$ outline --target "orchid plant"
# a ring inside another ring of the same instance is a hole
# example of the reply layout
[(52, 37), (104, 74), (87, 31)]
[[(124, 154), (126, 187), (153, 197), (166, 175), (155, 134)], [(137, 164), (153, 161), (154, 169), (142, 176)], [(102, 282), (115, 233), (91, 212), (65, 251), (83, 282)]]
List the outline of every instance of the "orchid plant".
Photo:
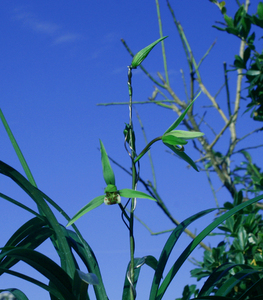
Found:
[[(15, 232), (0, 251), (0, 276), (6, 273), (28, 281), (48, 291), (51, 299), (72, 300), (90, 300), (88, 287), (92, 284), (97, 300), (109, 299), (106, 292), (96, 257), (89, 245), (84, 239), (74, 223), (85, 214), (104, 203), (108, 205), (118, 204), (128, 223), (123, 219), (129, 231), (130, 245), (130, 260), (128, 265), (123, 288), (122, 300), (134, 300), (136, 296), (136, 287), (141, 267), (145, 264), (154, 269), (154, 275), (149, 296), (149, 300), (161, 300), (177, 272), (193, 251), (215, 228), (238, 212), (262, 199), (263, 195), (254, 198), (243, 202), (241, 193), (236, 195), (236, 205), (224, 214), (218, 217), (198, 234), (179, 256), (167, 273), (166, 271), (167, 263), (170, 255), (181, 234), (194, 221), (216, 209), (207, 209), (187, 218), (174, 229), (167, 240), (158, 259), (150, 255), (134, 258), (135, 241), (133, 233), (134, 213), (136, 205), (136, 198), (148, 199), (160, 203), (159, 199), (137, 190), (138, 173), (137, 168), (140, 160), (155, 142), (160, 140), (177, 155), (188, 163), (197, 171), (199, 171), (193, 160), (185, 153), (184, 148), (188, 140), (203, 136), (202, 132), (175, 130), (184, 119), (195, 101), (201, 92), (189, 104), (174, 123), (159, 137), (154, 139), (137, 155), (135, 149), (135, 137), (132, 120), (132, 87), (131, 83), (132, 71), (140, 65), (155, 46), (167, 37), (162, 37), (137, 53), (128, 67), (128, 83), (130, 102), (129, 107), (130, 119), (124, 130), (125, 146), (132, 163), (132, 189), (117, 189), (115, 178), (104, 144), (100, 141), (101, 160), (104, 180), (106, 184), (105, 193), (93, 199), (86, 205), (71, 219), (58, 204), (37, 188), (36, 183), (0, 108), (0, 117), (26, 174), (27, 178), (5, 163), (0, 161), (0, 173), (14, 181), (37, 205), (38, 212), (0, 192), (0, 197), (26, 210), (34, 216)], [(262, 299), (262, 267), (258, 270), (241, 264), (236, 265), (231, 263), (231, 266), (223, 265), (212, 273), (200, 291), (197, 299), (210, 299), (216, 285), (220, 279), (228, 270), (237, 266), (241, 267), (241, 271), (224, 283), (218, 291), (220, 299), (230, 299), (225, 297), (231, 288), (235, 288), (241, 281), (243, 277), (252, 274), (253, 277), (249, 278), (253, 284), (252, 288), (259, 290), (260, 297), (252, 299)], [(19, 261), (23, 261), (45, 276), (50, 281), (48, 285), (29, 276), (10, 269)], [(43, 254), (35, 250), (39, 246), (50, 238), (60, 258), (61, 266)], [(66, 218), (67, 227), (71, 225), (73, 230), (64, 227), (56, 218), (49, 204)], [(24, 300), (28, 299), (22, 291), (12, 288), (7, 288), (0, 291), (8, 291), (19, 300)], [(76, 259), (76, 253), (84, 264), (88, 273), (81, 271)], [(248, 289), (239, 299), (246, 299), (249, 292)], [(121, 197), (129, 199), (123, 207)], [(130, 210), (126, 209), (128, 202), (132, 202)], [(213, 299), (219, 299), (216, 294)]]
[[(121, 197), (130, 198), (142, 198), (156, 201), (156, 199), (146, 193), (132, 189), (124, 189), (118, 190), (115, 183), (115, 176), (113, 171), (106, 151), (104, 145), (100, 139), (101, 160), (104, 180), (107, 186), (104, 190), (105, 194), (94, 198), (74, 215), (72, 219), (68, 222), (67, 226), (71, 225), (85, 214), (103, 204), (109, 205), (118, 204), (124, 213), (124, 208), (121, 203)], [(174, 130), (182, 121), (198, 96), (201, 94), (201, 90), (196, 97), (188, 106), (185, 110), (169, 128), (165, 131), (163, 135), (154, 139), (144, 148), (140, 154), (133, 159), (133, 164), (137, 163), (150, 148), (153, 143), (160, 140), (176, 154), (192, 166), (197, 171), (199, 170), (194, 162), (184, 151), (184, 145), (188, 144), (187, 140), (197, 138), (203, 136), (205, 133), (179, 130)], [(138, 52), (133, 58), (131, 65), (128, 67), (130, 72), (139, 66), (156, 44), (166, 38), (167, 36), (159, 39)], [(126, 127), (124, 131), (125, 139), (130, 145), (135, 143), (134, 133), (132, 130), (132, 139), (130, 139), (129, 130), (132, 127), (126, 124)], [(130, 97), (132, 94), (131, 81), (128, 82)], [(130, 77), (129, 80), (131, 80), (131, 74)]]

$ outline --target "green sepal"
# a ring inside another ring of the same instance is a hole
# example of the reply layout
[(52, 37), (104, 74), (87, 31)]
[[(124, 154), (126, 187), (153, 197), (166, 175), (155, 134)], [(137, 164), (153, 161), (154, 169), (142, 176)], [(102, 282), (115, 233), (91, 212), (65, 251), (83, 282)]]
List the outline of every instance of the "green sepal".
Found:
[(177, 155), (184, 160), (189, 164), (197, 171), (199, 172), (199, 171), (195, 163), (194, 162), (185, 152), (178, 150), (177, 149), (175, 146), (170, 145), (166, 143), (164, 144), (169, 148)]
[(136, 190), (128, 189), (123, 189), (119, 190), (119, 192), (120, 196), (127, 198), (140, 198), (149, 199), (155, 201), (156, 201), (156, 199), (147, 194)]
[(108, 156), (104, 146), (101, 140), (100, 141), (101, 159), (103, 171), (103, 176), (105, 181), (107, 185), (115, 185), (115, 176), (110, 164)]
[(92, 200), (76, 213), (72, 219), (70, 220), (66, 226), (67, 227), (71, 225), (77, 220), (85, 214), (90, 211), (96, 208), (102, 204), (104, 203), (104, 199), (105, 195), (102, 195), (97, 197)]
[(142, 62), (147, 56), (149, 53), (154, 47), (157, 44), (169, 36), (165, 36), (160, 38), (151, 44), (141, 50), (133, 57), (130, 67), (132, 69), (136, 69)]
[(166, 143), (172, 145), (186, 145), (188, 143), (185, 139), (179, 138), (173, 135), (170, 135), (170, 133), (163, 135), (162, 139), (163, 143)]
[(201, 93), (201, 91), (200, 91), (195, 98), (187, 107), (185, 110), (177, 119), (164, 133), (165, 134), (172, 131), (173, 130), (179, 125), (184, 118), (186, 114), (193, 104), (198, 97)]
[(200, 137), (204, 135), (204, 133), (202, 132), (189, 131), (179, 130), (175, 130), (170, 132), (168, 133), (172, 135), (173, 135), (179, 138), (188, 139), (192, 139)]

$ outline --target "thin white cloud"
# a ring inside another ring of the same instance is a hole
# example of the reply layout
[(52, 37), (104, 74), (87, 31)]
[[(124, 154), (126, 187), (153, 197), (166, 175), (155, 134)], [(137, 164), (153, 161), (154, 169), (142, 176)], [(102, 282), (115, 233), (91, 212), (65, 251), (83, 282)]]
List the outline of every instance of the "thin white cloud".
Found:
[(54, 40), (54, 44), (59, 44), (71, 42), (75, 42), (77, 40), (81, 38), (82, 37), (78, 34), (67, 33), (69, 34), (60, 35), (56, 38)]
[(62, 26), (50, 21), (42, 20), (32, 13), (25, 9), (21, 7), (15, 9), (14, 14), (14, 19), (18, 21), (26, 28), (30, 30), (38, 33), (44, 35), (52, 40), (52, 44), (55, 44), (70, 43), (74, 42), (81, 38), (81, 35), (76, 33), (70, 33), (63, 29)]

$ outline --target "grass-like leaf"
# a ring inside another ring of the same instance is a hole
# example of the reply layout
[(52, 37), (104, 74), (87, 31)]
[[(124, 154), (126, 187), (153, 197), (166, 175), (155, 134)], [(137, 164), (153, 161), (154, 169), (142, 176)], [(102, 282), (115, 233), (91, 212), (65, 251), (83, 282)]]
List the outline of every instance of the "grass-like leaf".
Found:
[(216, 209), (209, 209), (198, 213), (188, 218), (178, 225), (173, 231), (169, 237), (163, 249), (159, 259), (158, 262), (157, 268), (155, 272), (150, 293), (150, 300), (155, 300), (161, 280), (162, 279), (164, 270), (170, 255), (176, 243), (181, 235), (184, 231), (186, 227), (199, 218), (215, 210)]
[[(158, 262), (157, 261), (155, 257), (151, 256), (144, 256), (146, 257), (139, 258), (135, 258), (134, 263), (134, 289), (135, 289), (137, 284), (140, 272), (141, 267), (145, 264), (156, 270)], [(127, 268), (124, 285), (123, 291), (122, 300), (130, 300), (130, 284), (128, 279), (130, 268), (130, 263), (129, 263)]]
[(68, 274), (73, 277), (75, 272), (75, 262), (71, 253), (66, 239), (61, 228), (61, 227), (56, 218), (44, 199), (42, 193), (34, 186), (22, 175), (17, 171), (10, 166), (1, 161), (0, 162), (0, 173), (10, 178), (27, 193), (36, 204), (39, 208), (44, 216), (48, 219), (48, 223), (55, 232), (56, 244), (56, 249), (61, 260), (61, 264), (63, 269), (67, 270)]
[(44, 218), (42, 216), (33, 210), (29, 208), (30, 207), (24, 205), (18, 201), (15, 200), (1, 193), (0, 192), (0, 197), (12, 203), (29, 212), (40, 218)]
[(23, 247), (18, 247), (13, 249), (5, 251), (2, 251), (0, 255), (0, 259), (6, 256), (9, 257), (14, 257), (15, 259), (23, 261), (35, 269), (50, 280), (56, 287), (61, 294), (63, 295), (64, 299), (68, 299), (72, 300), (77, 299), (73, 296), (72, 289), (72, 280), (69, 276), (63, 269), (50, 259), (44, 255), (34, 250), (22, 248)]
[[(257, 281), (259, 278), (258, 273), (259, 275), (259, 271), (252, 268), (250, 268), (246, 266), (244, 269), (232, 276), (222, 284), (222, 286), (216, 291), (215, 295), (218, 296), (226, 296), (230, 293), (232, 289), (245, 279), (248, 278), (249, 278), (251, 283)], [(254, 278), (256, 274), (257, 279), (255, 281)]]
[(250, 205), (263, 199), (263, 195), (256, 197), (245, 202), (240, 204), (232, 209), (228, 211), (223, 215), (218, 218), (205, 228), (188, 246), (182, 253), (172, 267), (163, 281), (158, 291), (157, 296), (156, 298), (151, 298), (157, 300), (163, 299), (162, 298), (166, 290), (176, 274), (182, 265), (188, 258), (189, 256), (192, 252), (199, 244), (202, 240), (210, 234), (210, 232), (227, 219), (239, 211)]
[(88, 271), (95, 274), (97, 279), (98, 279), (98, 284), (93, 286), (97, 299), (107, 299), (107, 297), (105, 289), (103, 283), (102, 278), (97, 260), (94, 253), (93, 252), (89, 245), (75, 233), (75, 232), (65, 228), (64, 229), (67, 233), (67, 237), (70, 247), (72, 247), (77, 254), (81, 259), (87, 268)]
[(97, 197), (92, 200), (77, 212), (68, 223), (67, 226), (67, 227), (71, 225), (81, 217), (88, 212), (94, 209), (104, 203), (104, 199), (105, 195), (102, 195)]
[(10, 294), (14, 296), (16, 300), (29, 300), (25, 294), (20, 290), (15, 288), (6, 288), (8, 289), (4, 289), (0, 290), (0, 294), (1, 293), (5, 291), (8, 291)]
[(32, 174), (26, 161), (19, 146), (18, 145), (14, 136), (7, 122), (1, 109), (0, 110), (0, 117), (5, 128), (9, 138), (11, 142), (19, 160), (21, 164), (30, 183), (36, 187), (37, 186)]
[(175, 146), (170, 145), (166, 143), (164, 144), (169, 148), (178, 156), (185, 161), (190, 165), (197, 171), (199, 172), (199, 171), (196, 165), (192, 159), (183, 151), (181, 151), (177, 150)]
[[(63, 299), (63, 297), (61, 294), (55, 287), (51, 287), (33, 278), (18, 272), (12, 270), (6, 269), (0, 267), (1, 274), (2, 273), (6, 273), (19, 278), (23, 279), (36, 285), (46, 290), (56, 297), (55, 299)], [(19, 290), (12, 288), (8, 288), (6, 289), (0, 290), (1, 291), (9, 291), (14, 295), (15, 295), (17, 300), (29, 300), (24, 293)]]
[[(10, 238), (2, 249), (1, 253), (10, 249), (17, 247), (21, 247), (29, 249), (35, 249), (40, 245), (46, 240), (53, 235), (54, 232), (48, 227), (47, 228), (47, 223), (38, 218), (33, 218), (20, 227)], [(3, 268), (10, 268), (15, 265), (18, 261), (15, 257), (4, 257), (0, 262), (0, 266)], [(1, 270), (0, 273), (1, 276)]]
[(181, 122), (184, 118), (186, 114), (191, 107), (194, 103), (195, 101), (201, 93), (201, 91), (200, 91), (193, 101), (189, 104), (185, 110), (177, 119), (164, 133), (165, 134), (175, 129)]
[(212, 292), (214, 288), (220, 281), (229, 271), (230, 270), (236, 266), (238, 265), (234, 263), (225, 263), (214, 270), (210, 276), (208, 278), (204, 284), (199, 292), (198, 296), (208, 296)]

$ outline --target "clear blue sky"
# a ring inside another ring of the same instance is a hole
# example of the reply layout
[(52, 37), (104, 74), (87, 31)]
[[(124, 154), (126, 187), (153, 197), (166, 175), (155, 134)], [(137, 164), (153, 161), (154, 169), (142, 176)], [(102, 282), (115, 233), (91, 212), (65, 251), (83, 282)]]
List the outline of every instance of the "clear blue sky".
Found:
[[(127, 67), (132, 60), (120, 41), (123, 37), (134, 53), (159, 38), (155, 1), (64, 1), (31, 1), (19, 1), (3, 1), (0, 12), (1, 36), (0, 58), (1, 62), (0, 81), (1, 100), (0, 105), (27, 160), (39, 188), (51, 197), (71, 216), (93, 198), (102, 194), (105, 187), (100, 163), (99, 138), (103, 141), (108, 153), (126, 168), (130, 168), (130, 161), (123, 146), (123, 136), (124, 122), (128, 123), (128, 109), (127, 105), (103, 107), (95, 104), (105, 102), (128, 102), (127, 79)], [(197, 61), (199, 61), (216, 38), (216, 45), (201, 67), (200, 71), (209, 90), (214, 95), (223, 84), (223, 61), (232, 64), (234, 55), (238, 53), (238, 40), (213, 28), (216, 20), (223, 20), (218, 8), (208, 1), (179, 0), (171, 2), (176, 15), (184, 29)], [(109, 299), (121, 299), (124, 276), (129, 259), (128, 231), (123, 223), (117, 206), (107, 207), (103, 205), (79, 220), (76, 224), (94, 251), (99, 262)], [(205, 175), (186, 168), (186, 163), (169, 155), (160, 144), (151, 149), (156, 170), (158, 190), (176, 219), (181, 221), (200, 210), (216, 206)], [(187, 74), (187, 65), (178, 35), (165, 1), (160, 1), (164, 35), (170, 35), (165, 41), (171, 85), (181, 99), (185, 100), (184, 88), (181, 77), (180, 68)], [(137, 106), (149, 140), (161, 135), (176, 118), (174, 112), (149, 105)], [(13, 205), (1, 200), (1, 246), (7, 241), (8, 237), (31, 216)], [(162, 246), (169, 235), (152, 236), (137, 222), (135, 226), (136, 256), (155, 255), (158, 259)], [(153, 202), (146, 200), (138, 200), (136, 213), (155, 232), (174, 227)], [(22, 289), (30, 299), (44, 300), (48, 298), (47, 292), (7, 275), (0, 278), (0, 288), (15, 287)], [(134, 101), (144, 101), (152, 94), (153, 85), (140, 70), (133, 72)], [(195, 282), (190, 276), (189, 271), (192, 265), (188, 264), (177, 276), (163, 299), (174, 299), (180, 296), (184, 285)], [(0, 126), (2, 160), (22, 172), (21, 168), (3, 127)], [(34, 208), (34, 204), (10, 181), (1, 176), (0, 191)], [(156, 71), (163, 72), (161, 48), (158, 44), (143, 65), (157, 78)], [(152, 273), (146, 265), (141, 272), (138, 288), (138, 299), (147, 299), (152, 278)], [(131, 188), (131, 179), (114, 165), (118, 188)], [(141, 177), (152, 180), (149, 163), (146, 156), (141, 165)], [(175, 249), (171, 258), (172, 262), (191, 240), (185, 236)], [(145, 146), (138, 123), (134, 120), (139, 151)], [(57, 261), (56, 254), (48, 243), (38, 249)], [(190, 228), (198, 231), (215, 216), (211, 216)], [(236, 1), (230, 0), (225, 3), (231, 16), (236, 9)], [(230, 199), (229, 194), (222, 189), (218, 195), (221, 204)], [(197, 110), (208, 103), (202, 94), (195, 105)], [(190, 142), (186, 152), (194, 159), (199, 159)], [(33, 276), (33, 272), (20, 263), (16, 269)], [(225, 90), (218, 97), (220, 103), (225, 106)], [(231, 74), (231, 85), (235, 88), (235, 75)], [(255, 11), (257, 1), (253, 0), (251, 11)], [(194, 256), (199, 258), (203, 251), (197, 251)], [(66, 221), (58, 216), (64, 226)], [(249, 115), (243, 115), (245, 123)], [(214, 124), (217, 129), (223, 124)], [(234, 88), (230, 91), (234, 96)], [(215, 181), (217, 187), (221, 184)]]

